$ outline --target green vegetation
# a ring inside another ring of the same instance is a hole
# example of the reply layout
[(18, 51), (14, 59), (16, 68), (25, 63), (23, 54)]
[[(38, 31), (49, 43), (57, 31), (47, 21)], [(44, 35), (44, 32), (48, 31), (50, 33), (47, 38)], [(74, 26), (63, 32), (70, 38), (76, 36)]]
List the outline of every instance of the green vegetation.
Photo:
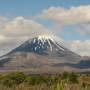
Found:
[(50, 75), (52, 76), (48, 75), (32, 75), (34, 76), (27, 75), (21, 72), (12, 72), (14, 73), (10, 73), (0, 74), (0, 90), (90, 90), (90, 76), (88, 75), (82, 75), (73, 73), (69, 73), (65, 72), (63, 74), (59, 75)]

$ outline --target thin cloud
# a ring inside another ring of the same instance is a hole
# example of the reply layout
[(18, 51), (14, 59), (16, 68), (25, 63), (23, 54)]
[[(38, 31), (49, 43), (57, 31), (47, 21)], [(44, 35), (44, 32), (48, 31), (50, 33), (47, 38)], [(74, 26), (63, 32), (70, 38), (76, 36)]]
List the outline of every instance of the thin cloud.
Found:
[(83, 40), (85, 41), (81, 40), (74, 40), (70, 42), (69, 43), (69, 47), (67, 48), (69, 48), (73, 51), (83, 56), (85, 55), (88, 56), (90, 55), (90, 40)]

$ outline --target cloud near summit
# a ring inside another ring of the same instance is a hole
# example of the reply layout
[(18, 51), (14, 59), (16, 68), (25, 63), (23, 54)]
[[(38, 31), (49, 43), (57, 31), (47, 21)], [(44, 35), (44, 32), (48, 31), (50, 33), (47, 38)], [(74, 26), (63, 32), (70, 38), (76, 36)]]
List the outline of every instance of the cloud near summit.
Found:
[(12, 19), (6, 17), (2, 17), (1, 15), (0, 20), (0, 54), (2, 54), (4, 52), (8, 52), (8, 49), (15, 48), (19, 44), (23, 42), (31, 37), (35, 36), (35, 35), (43, 33), (47, 31), (46, 28), (42, 25), (33, 20), (27, 18), (21, 17), (23, 16), (16, 17)]

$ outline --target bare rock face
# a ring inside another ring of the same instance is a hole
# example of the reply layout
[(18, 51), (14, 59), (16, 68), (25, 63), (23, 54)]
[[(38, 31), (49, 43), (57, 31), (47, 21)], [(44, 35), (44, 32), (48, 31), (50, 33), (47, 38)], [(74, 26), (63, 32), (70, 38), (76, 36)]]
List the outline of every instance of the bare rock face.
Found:
[[(0, 66), (3, 67), (11, 69), (14, 68), (14, 69), (19, 68), (35, 68), (48, 67), (53, 68), (55, 67), (54, 64), (65, 63), (72, 63), (74, 64), (80, 62), (81, 58), (78, 54), (75, 53), (64, 47), (61, 43), (57, 41), (58, 40), (54, 38), (49, 36), (45, 36), (41, 35), (41, 36), (34, 37), (30, 39), (21, 45), (10, 52), (6, 55), (3, 56), (0, 61)], [(61, 66), (60, 64), (60, 66), (59, 69)]]

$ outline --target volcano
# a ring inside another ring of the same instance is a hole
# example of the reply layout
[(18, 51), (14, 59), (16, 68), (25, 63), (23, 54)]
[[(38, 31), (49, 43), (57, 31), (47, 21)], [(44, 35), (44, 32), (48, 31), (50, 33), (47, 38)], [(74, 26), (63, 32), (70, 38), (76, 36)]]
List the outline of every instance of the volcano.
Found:
[[(73, 52), (62, 45), (61, 42), (59, 42), (56, 38), (49, 36), (43, 35), (39, 35), (41, 36), (38, 36), (31, 38), (16, 48), (12, 50), (12, 51), (5, 55), (0, 58), (0, 65), (1, 69), (8, 70), (29, 70), (33, 71), (32, 70), (37, 72), (38, 70), (44, 72), (46, 70), (53, 71), (57, 71), (61, 69), (63, 70), (63, 66), (62, 68), (60, 64), (60, 67), (55, 66), (58, 64), (70, 63), (70, 65), (73, 64), (79, 63), (81, 60), (81, 56)], [(65, 67), (64, 68), (65, 70)]]

